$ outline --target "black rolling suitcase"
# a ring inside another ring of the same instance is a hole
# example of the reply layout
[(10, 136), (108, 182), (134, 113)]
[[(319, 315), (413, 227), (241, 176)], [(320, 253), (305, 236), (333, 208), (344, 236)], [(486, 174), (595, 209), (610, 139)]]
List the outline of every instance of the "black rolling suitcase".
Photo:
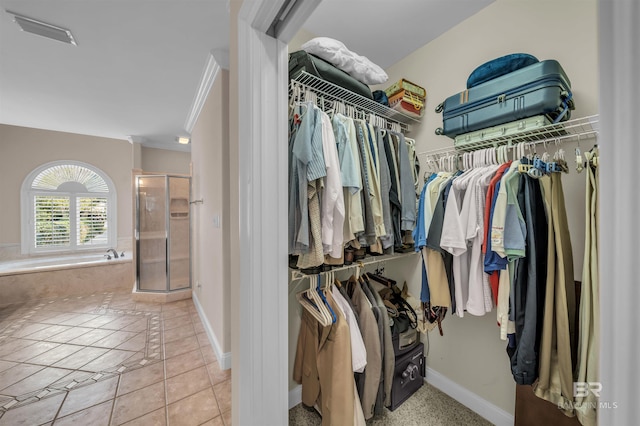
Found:
[(570, 119), (570, 111), (574, 108), (570, 81), (560, 64), (555, 60), (544, 60), (485, 82), (448, 98), (436, 108), (436, 112), (443, 112), (443, 127), (436, 130), (436, 134), (441, 134), (454, 138), (459, 135), (533, 116), (546, 115), (553, 123)]

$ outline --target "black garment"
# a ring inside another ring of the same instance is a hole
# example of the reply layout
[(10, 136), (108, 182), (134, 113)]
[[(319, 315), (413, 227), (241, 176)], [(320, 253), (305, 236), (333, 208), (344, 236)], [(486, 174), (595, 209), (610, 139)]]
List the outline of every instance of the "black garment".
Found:
[(519, 260), (516, 270), (514, 283), (515, 289), (514, 306), (515, 330), (515, 348), (508, 347), (507, 351), (510, 357), (512, 374), (517, 384), (530, 385), (534, 383), (538, 374), (539, 353), (543, 319), (544, 301), (546, 285), (547, 257), (547, 222), (540, 185), (537, 180), (523, 173), (519, 182), (518, 201), (522, 210), (527, 229), (525, 253), (525, 257)]
[(390, 187), (389, 200), (391, 208), (391, 217), (393, 226), (394, 244), (394, 248), (402, 248), (401, 218), (402, 216), (402, 207), (399, 196), (399, 186), (396, 177), (397, 164), (393, 160), (393, 155), (392, 151), (394, 148), (388, 132), (386, 132), (383, 139), (385, 152), (390, 174), (391, 185)]

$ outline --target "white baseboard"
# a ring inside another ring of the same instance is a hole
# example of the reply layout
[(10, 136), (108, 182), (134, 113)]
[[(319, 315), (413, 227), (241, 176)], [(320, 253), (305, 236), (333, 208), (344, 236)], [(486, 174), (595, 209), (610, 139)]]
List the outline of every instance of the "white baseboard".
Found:
[(514, 424), (514, 417), (512, 415), (455, 382), (438, 372), (428, 367), (427, 366), (425, 381), (432, 385), (491, 422), (497, 426), (510, 426)]
[(231, 360), (232, 362), (231, 352), (223, 353), (221, 346), (212, 329), (209, 321), (197, 297), (195, 290), (192, 294), (192, 298), (197, 311), (200, 317), (219, 364), (220, 368), (224, 370), (231, 368)]
[[(427, 367), (426, 377), (425, 381), (432, 385), (491, 422), (497, 426), (510, 426), (514, 424), (514, 418), (512, 415), (451, 380), (437, 371)], [(302, 387), (303, 386), (299, 385), (289, 391), (289, 409), (290, 409), (301, 403)]]
[(301, 403), (302, 387), (302, 385), (298, 385), (293, 389), (289, 391), (289, 409), (290, 409)]

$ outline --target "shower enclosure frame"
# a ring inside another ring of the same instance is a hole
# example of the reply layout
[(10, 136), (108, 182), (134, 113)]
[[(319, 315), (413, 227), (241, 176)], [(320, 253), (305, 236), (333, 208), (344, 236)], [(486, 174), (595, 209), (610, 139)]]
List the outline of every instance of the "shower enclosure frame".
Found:
[[(135, 282), (137, 292), (154, 293), (172, 293), (192, 289), (192, 268), (191, 264), (192, 252), (192, 244), (191, 197), (191, 176), (176, 174), (150, 173), (148, 174), (135, 174), (135, 228), (134, 232), (136, 265)], [(144, 231), (141, 231), (141, 188), (140, 179), (155, 179), (164, 178), (164, 238), (160, 237), (155, 237), (150, 239), (164, 239), (164, 261), (165, 269), (164, 274), (165, 284), (164, 289), (159, 289), (141, 288), (141, 272), (144, 265), (144, 259), (141, 250), (141, 243)], [(188, 223), (188, 276), (187, 285), (177, 288), (172, 288), (171, 277), (172, 250), (171, 245), (172, 238), (171, 231), (171, 202), (172, 198), (170, 182), (171, 178), (187, 179), (188, 185), (188, 194), (186, 200), (186, 212)]]

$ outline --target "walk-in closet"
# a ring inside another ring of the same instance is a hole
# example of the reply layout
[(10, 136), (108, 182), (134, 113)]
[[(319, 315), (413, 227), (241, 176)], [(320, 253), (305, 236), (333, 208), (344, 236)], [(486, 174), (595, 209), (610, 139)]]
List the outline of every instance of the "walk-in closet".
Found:
[[(477, 212), (484, 235), (457, 241), (448, 213), (452, 203), (442, 204), (437, 247), (417, 248), (415, 231), (398, 226), (394, 245), (354, 260), (343, 250), (332, 267), (306, 269), (311, 264), (290, 262), (288, 274), (289, 407), (295, 407), (305, 398), (299, 363), (301, 323), (307, 301), (300, 302), (301, 292), (311, 292), (319, 286), (329, 292), (348, 294), (350, 280), (391, 281), (414, 301), (418, 319), (419, 340), (423, 346), (424, 364), (417, 365), (428, 386), (457, 401), (482, 423), (530, 425), (545, 419), (548, 424), (596, 425), (596, 409), (612, 409), (598, 404), (589, 388), (576, 397), (574, 384), (598, 382), (598, 277), (598, 179), (600, 131), (598, 69), (597, 1), (549, 2), (496, 0), (383, 70), (389, 76), (385, 83), (369, 84), (370, 91), (383, 90), (399, 81), (406, 80), (427, 90), (423, 113), (418, 116), (403, 114), (306, 73), (291, 80), (287, 88), (291, 115), (308, 114), (312, 105), (332, 117), (338, 114), (371, 123), (370, 132), (390, 137), (388, 156), (401, 152), (391, 135), (410, 147), (413, 191), (417, 226), (420, 203), (434, 178), (437, 196), (454, 177), (484, 173), (485, 186), (478, 199), (494, 201), (500, 197), (500, 186), (487, 199), (486, 186), (506, 173), (527, 174), (529, 217), (539, 215), (541, 221), (530, 225), (521, 218), (521, 255), (503, 253), (504, 263), (492, 273), (479, 264), (478, 286), (468, 284), (468, 270), (463, 291), (452, 280), (436, 295), (431, 281), (453, 276), (452, 258), (458, 249), (485, 262), (484, 252), (505, 243), (491, 226), (493, 218)], [(570, 80), (573, 106), (570, 118), (513, 135), (497, 133), (482, 135), (478, 141), (459, 141), (437, 133), (443, 125), (442, 113), (435, 108), (450, 96), (465, 91), (467, 79), (478, 65), (511, 53), (527, 53), (541, 60), (558, 60)], [(363, 406), (365, 420), (374, 424), (461, 424), (474, 418), (442, 407), (433, 408), (434, 423), (419, 416), (429, 416), (428, 405), (441, 400), (425, 398), (425, 392), (416, 392), (396, 406), (389, 399), (375, 410)], [(511, 283), (527, 288), (544, 303), (526, 312), (534, 334), (531, 345), (539, 359), (521, 376), (511, 337), (518, 321), (508, 315), (516, 303), (508, 290), (499, 296), (498, 284)], [(395, 24), (356, 22), (355, 17), (340, 17), (339, 7), (334, 3), (335, 23), (325, 32), (303, 26), (287, 47), (290, 54), (318, 36), (337, 39), (361, 55), (374, 59), (376, 47), (360, 41), (349, 31), (340, 31), (340, 25), (376, 25), (385, 31), (428, 31), (423, 28), (403, 28), (400, 10)], [(343, 424), (325, 419), (321, 407), (310, 407), (304, 418), (308, 424)], [(522, 281), (509, 277), (507, 259), (530, 259), (528, 267), (521, 267)], [(555, 172), (538, 175), (533, 164), (537, 158)], [(567, 16), (579, 24), (559, 33), (548, 28), (565, 28)], [(513, 190), (514, 203), (524, 196), (525, 186)], [(430, 303), (425, 310), (425, 286), (431, 288)], [(536, 241), (543, 259), (533, 260)], [(437, 207), (433, 204), (426, 223), (430, 225)], [(538, 280), (525, 276), (527, 271), (541, 274)], [(401, 164), (397, 162), (396, 177), (400, 183)], [(389, 174), (394, 175), (394, 164), (389, 157)], [(356, 374), (354, 388), (363, 394)], [(437, 267), (429, 250), (437, 253)], [(533, 234), (544, 236), (532, 241)]]

